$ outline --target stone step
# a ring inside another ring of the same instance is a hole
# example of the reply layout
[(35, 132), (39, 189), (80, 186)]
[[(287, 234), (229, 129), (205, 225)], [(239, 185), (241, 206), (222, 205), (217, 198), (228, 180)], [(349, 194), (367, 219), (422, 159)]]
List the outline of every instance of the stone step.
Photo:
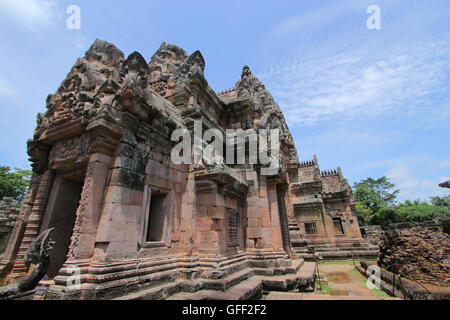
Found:
[(164, 299), (177, 293), (180, 292), (180, 282), (176, 281), (175, 282), (163, 284), (158, 286), (143, 290), (135, 292), (113, 299), (114, 300), (159, 300)]
[(302, 293), (280, 292), (270, 292), (263, 300), (402, 300), (395, 297), (388, 297), (366, 296), (354, 296), (336, 295), (332, 295), (312, 293), (308, 294)]
[(193, 293), (182, 292), (171, 296), (166, 300), (249, 300), (253, 299), (260, 298), (262, 294), (262, 285), (261, 280), (251, 278), (241, 282), (232, 287), (225, 291), (207, 290), (203, 290)]
[(249, 268), (249, 261), (247, 260), (241, 259), (243, 260), (238, 260), (234, 262), (220, 266), (218, 270), (216, 269), (210, 269), (212, 270), (205, 269), (205, 274), (208, 274), (207, 278), (218, 279), (222, 279), (228, 276), (229, 275), (245, 269)]
[(313, 289), (315, 277), (315, 262), (306, 262), (302, 259), (294, 260), (290, 268), (291, 274), (287, 274), (274, 276), (257, 276), (252, 268), (243, 269), (222, 279), (201, 279), (189, 281), (183, 280), (178, 280), (173, 282), (161, 284), (157, 286), (135, 292), (117, 298), (114, 300), (155, 300), (159, 299), (178, 300), (247, 300), (261, 297), (263, 290), (280, 290), (282, 291), (291, 290), (299, 286), (301, 291), (309, 291)]
[[(369, 251), (378, 252), (379, 250), (378, 248), (370, 247), (364, 248), (366, 247), (361, 247), (357, 248), (353, 247), (347, 247), (343, 248), (335, 247), (329, 247), (327, 248), (314, 248), (315, 253), (316, 252), (333, 252), (331, 251), (337, 252), (341, 252), (339, 251), (346, 252), (352, 252)], [(302, 253), (310, 253), (307, 248), (294, 248), (295, 252)]]
[(351, 251), (329, 251), (317, 252), (314, 254), (295, 251), (298, 256), (306, 260), (310, 260), (314, 258), (318, 258), (320, 257), (325, 260), (340, 260), (344, 259), (346, 260), (354, 258), (355, 259), (365, 258), (366, 259), (376, 259), (378, 256), (378, 250), (355, 250)]
[(271, 277), (263, 276), (259, 276), (263, 283), (264, 290), (271, 291), (284, 291), (293, 290), (298, 287), (300, 291), (309, 291), (314, 290), (315, 272), (316, 266), (316, 262), (304, 262), (300, 270), (295, 274), (290, 274), (281, 276)]
[(204, 289), (209, 290), (227, 291), (231, 287), (253, 276), (254, 276), (255, 272), (249, 268), (244, 269), (229, 275), (222, 279), (202, 279)]
[(302, 267), (304, 263), (304, 259), (295, 259), (297, 260), (292, 260), (292, 265), (287, 267), (271, 268), (265, 268), (253, 267), (254, 273), (255, 271), (255, 275), (268, 276), (280, 275), (289, 274), (294, 274), (298, 272)]
[(358, 245), (344, 244), (327, 244), (329, 245), (323, 244), (318, 244), (320, 245), (314, 244), (309, 244), (309, 246), (315, 248), (316, 250), (325, 249), (335, 248), (338, 249), (344, 249), (349, 250), (361, 248), (370, 248), (369, 244), (365, 243), (363, 244)]

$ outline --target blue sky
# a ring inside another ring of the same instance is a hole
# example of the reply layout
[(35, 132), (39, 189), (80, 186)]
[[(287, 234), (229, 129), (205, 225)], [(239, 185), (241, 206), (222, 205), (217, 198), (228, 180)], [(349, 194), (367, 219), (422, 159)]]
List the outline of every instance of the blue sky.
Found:
[[(26, 140), (32, 136), (37, 113), (45, 111), (45, 99), (48, 93), (54, 93), (78, 57), (82, 56), (96, 38), (112, 42), (127, 55), (136, 50), (149, 60), (162, 41), (179, 45), (189, 52), (200, 50), (206, 59), (206, 76), (212, 88), (217, 91), (232, 87), (240, 75), (243, 65), (247, 64), (271, 92), (283, 110), (294, 137), (301, 160), (309, 160), (316, 153), (322, 170), (340, 166), (351, 184), (367, 177), (389, 176), (401, 190), (399, 200), (425, 198), (434, 195), (446, 195), (449, 191), (437, 187), (438, 183), (450, 178), (450, 80), (450, 7), (447, 0), (419, 0), (267, 1), (198, 1), (132, 1), (98, 0), (94, 1), (14, 0), (0, 0), (0, 164), (27, 168)], [(67, 7), (77, 4), (81, 10), (81, 30), (70, 30), (66, 27)], [(368, 5), (378, 5), (381, 10), (381, 30), (369, 30), (366, 26)]]

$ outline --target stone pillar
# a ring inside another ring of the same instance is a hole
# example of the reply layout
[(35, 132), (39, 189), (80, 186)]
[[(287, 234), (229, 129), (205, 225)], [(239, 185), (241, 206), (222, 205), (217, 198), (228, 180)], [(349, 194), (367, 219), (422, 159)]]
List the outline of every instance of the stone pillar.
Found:
[(101, 153), (93, 153), (90, 158), (85, 178), (79, 206), (76, 213), (76, 218), (68, 254), (68, 259), (82, 259), (91, 258), (93, 255), (98, 225), (100, 220), (102, 210), (104, 194), (108, 176), (108, 170), (110, 169), (112, 158), (108, 155)]
[(323, 225), (324, 237), (327, 238), (334, 238), (334, 229), (333, 222), (329, 214), (326, 212), (325, 207), (322, 203), (321, 210), (321, 216)]
[[(247, 225), (246, 234), (247, 240), (246, 248), (254, 248), (255, 246), (262, 245), (262, 215), (268, 216), (268, 204), (266, 200), (266, 206), (262, 210), (263, 203), (260, 199), (260, 196), (265, 196), (265, 187), (264, 190), (264, 195), (260, 194), (260, 184), (256, 172), (252, 171), (246, 171), (246, 178), (250, 183), (250, 184), (247, 196)], [(268, 227), (267, 223), (264, 227)]]
[(286, 208), (286, 190), (283, 188), (278, 188), (277, 192), (278, 204), (279, 211), (280, 215), (280, 224), (281, 228), (282, 238), (283, 247), (287, 253), (291, 253), (291, 243), (289, 234), (288, 217), (287, 211)]
[[(255, 181), (259, 182), (257, 187), (259, 192), (257, 196), (250, 201), (250, 196), (247, 201), (248, 205), (247, 214), (250, 219), (251, 215), (260, 219), (260, 228), (253, 228), (252, 233), (248, 231), (248, 239), (256, 239), (259, 234), (259, 238), (260, 244), (257, 243), (255, 244), (257, 248), (272, 248), (273, 239), (272, 234), (272, 225), (270, 207), (268, 193), (267, 180), (265, 176), (259, 176), (259, 181), (256, 177)], [(250, 231), (250, 223), (248, 229)]]
[(283, 248), (283, 243), (282, 238), (280, 218), (278, 198), (276, 183), (267, 183), (267, 191), (269, 203), (270, 213), (271, 220), (272, 246), (274, 250), (278, 250)]

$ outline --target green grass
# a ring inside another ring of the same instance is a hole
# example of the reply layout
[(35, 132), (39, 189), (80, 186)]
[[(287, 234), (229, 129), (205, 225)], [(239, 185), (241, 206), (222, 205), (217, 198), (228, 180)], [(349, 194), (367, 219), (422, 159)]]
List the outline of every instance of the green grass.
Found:
[[(322, 283), (322, 290), (320, 290), (319, 284), (316, 279), (316, 293), (332, 295), (333, 294), (333, 290), (328, 283), (332, 283), (334, 281), (333, 276), (321, 271), (321, 275), (327, 277), (328, 281), (327, 283)], [(357, 270), (353, 268), (347, 271), (347, 275), (354, 277), (359, 280), (362, 287), (366, 287), (366, 278), (357, 271)], [(320, 271), (320, 265), (353, 265), (353, 260), (341, 260), (339, 261), (327, 261), (320, 263), (319, 268)], [(370, 289), (372, 293), (381, 298), (390, 296), (380, 289)], [(355, 265), (359, 265), (360, 260), (355, 260)]]
[[(322, 282), (320, 285), (319, 282), (316, 278), (315, 287), (315, 292), (319, 294), (323, 294), (332, 295), (332, 289), (327, 285), (329, 284)], [(322, 290), (319, 289), (322, 288)]]
[[(346, 272), (348, 273), (348, 274), (353, 276), (360, 280), (361, 282), (361, 286), (366, 287), (366, 281), (368, 280), (355, 269), (353, 269)], [(375, 289), (370, 289), (376, 296), (381, 297), (389, 297), (389, 295), (380, 289), (374, 288)]]
[[(351, 260), (339, 260), (337, 261), (324, 261), (319, 263), (319, 267), (320, 269), (320, 265), (353, 265), (353, 261)], [(355, 265), (359, 265), (360, 263), (360, 261), (355, 259)]]

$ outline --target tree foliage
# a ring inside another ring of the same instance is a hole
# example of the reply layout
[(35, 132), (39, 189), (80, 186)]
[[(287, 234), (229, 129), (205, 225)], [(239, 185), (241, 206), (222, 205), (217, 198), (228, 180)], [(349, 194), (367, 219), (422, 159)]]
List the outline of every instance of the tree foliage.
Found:
[(442, 197), (437, 196), (431, 197), (430, 198), (431, 204), (435, 206), (440, 206), (445, 207), (448, 209), (450, 209), (450, 195)]
[(6, 197), (11, 197), (19, 201), (22, 201), (24, 195), (29, 185), (31, 179), (32, 171), (30, 170), (25, 170), (17, 168), (13, 170), (7, 166), (0, 166), (0, 200)]
[(408, 200), (395, 207), (398, 216), (401, 221), (415, 222), (431, 220), (435, 218), (440, 215), (450, 215), (450, 209), (443, 206), (431, 205), (425, 202), (415, 201), (410, 201)]
[(446, 215), (450, 216), (450, 196), (444, 197), (430, 197), (431, 204), (417, 200), (413, 201), (408, 200), (402, 203), (397, 204), (395, 200), (400, 190), (395, 189), (395, 184), (391, 183), (388, 178), (384, 177), (377, 179), (368, 178), (358, 183), (355, 183), (353, 187), (356, 204), (355, 208), (357, 217), (360, 225), (381, 225), (385, 230), (391, 223), (406, 222), (417, 222), (431, 220), (440, 215)]
[(379, 211), (380, 209), (394, 204), (399, 190), (395, 188), (395, 184), (391, 183), (387, 177), (384, 176), (378, 179), (368, 178), (359, 182), (354, 184), (353, 189), (356, 202), (356, 212), (358, 219), (362, 225), (370, 224), (370, 221), (375, 213)]

